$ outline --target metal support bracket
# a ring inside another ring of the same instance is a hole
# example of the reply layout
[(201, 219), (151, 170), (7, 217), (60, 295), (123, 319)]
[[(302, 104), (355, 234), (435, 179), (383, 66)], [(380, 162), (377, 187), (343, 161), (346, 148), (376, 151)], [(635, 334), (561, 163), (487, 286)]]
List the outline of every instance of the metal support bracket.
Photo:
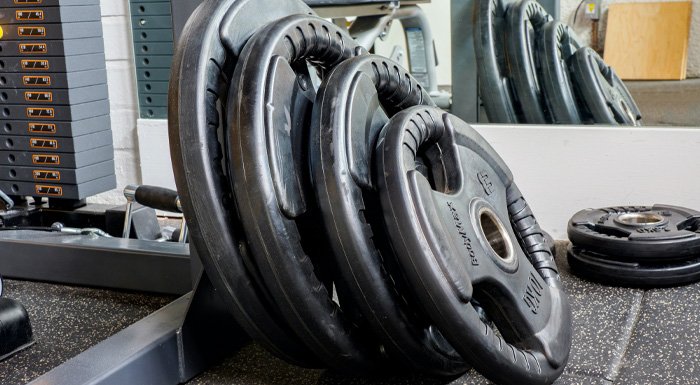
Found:
[(208, 277), (199, 270), (196, 289), (75, 357), (31, 382), (30, 385), (128, 385), (135, 384), (171, 385), (185, 383), (208, 368), (232, 354), (248, 341), (248, 337), (241, 330), (213, 287)]

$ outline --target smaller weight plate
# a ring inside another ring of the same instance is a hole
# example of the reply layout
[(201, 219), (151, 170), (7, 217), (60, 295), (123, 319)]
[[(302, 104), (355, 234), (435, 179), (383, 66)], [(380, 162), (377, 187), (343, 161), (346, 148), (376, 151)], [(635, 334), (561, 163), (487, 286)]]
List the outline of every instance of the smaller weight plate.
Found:
[(655, 205), (651, 207), (645, 206), (629, 206), (582, 210), (573, 216), (568, 225), (568, 237), (574, 246), (593, 252), (631, 261), (662, 261), (694, 258), (700, 255), (700, 212), (685, 208), (665, 205)]
[(567, 64), (567, 60), (582, 46), (573, 30), (563, 23), (556, 21), (549, 21), (542, 29), (537, 37), (538, 54), (535, 58), (539, 61), (538, 74), (552, 122), (556, 124), (582, 124), (583, 121), (574, 92)]
[(505, 38), (506, 18), (506, 10), (512, 4), (514, 0), (479, 0), (476, 5), (475, 14), (474, 42), (479, 82), (479, 92), (490, 123), (517, 123), (521, 121), (520, 105), (515, 102), (512, 92), (506, 57)]
[(608, 66), (594, 50), (588, 47), (582, 47), (569, 60), (570, 74), (583, 102), (596, 124), (630, 125), (637, 126), (641, 125), (641, 113), (635, 102), (624, 83), (617, 75), (612, 67)]
[[(473, 367), (490, 380), (502, 384), (532, 384), (551, 383), (561, 374), (568, 359), (571, 342), (571, 311), (560, 281), (556, 265), (545, 242), (542, 231), (512, 178), (510, 171), (495, 151), (474, 129), (459, 119), (436, 108), (414, 107), (394, 115), (379, 137), (375, 155), (375, 176), (388, 236), (413, 293), (449, 342)], [(478, 302), (499, 332), (482, 320), (473, 300)]]
[(388, 354), (406, 367), (441, 376), (452, 376), (465, 372), (468, 368), (464, 361), (444, 339), (424, 314), (420, 314), (416, 305), (401, 294), (405, 284), (392, 252), (385, 240), (384, 227), (376, 193), (373, 187), (371, 163), (374, 145), (381, 129), (388, 120), (387, 116), (411, 106), (432, 103), (429, 96), (412, 76), (397, 64), (376, 55), (367, 55), (347, 60), (334, 69), (321, 86), (314, 106), (312, 121), (311, 169), (315, 177), (315, 186), (321, 214), (333, 251), (332, 255), (342, 278), (336, 284), (350, 294), (353, 301), (361, 311), (367, 324), (383, 344)]
[(581, 277), (606, 284), (617, 286), (650, 287), (673, 286), (691, 283), (700, 281), (700, 255), (686, 260), (678, 261), (654, 262), (634, 262), (624, 261), (570, 246), (567, 255), (572, 272)]
[(538, 124), (547, 124), (551, 121), (538, 76), (536, 56), (538, 55), (536, 43), (536, 35), (540, 33), (545, 24), (553, 19), (541, 5), (534, 0), (522, 0), (511, 5), (507, 12), (507, 36), (506, 43), (508, 63), (510, 67), (510, 74), (514, 91), (520, 103), (525, 123)]

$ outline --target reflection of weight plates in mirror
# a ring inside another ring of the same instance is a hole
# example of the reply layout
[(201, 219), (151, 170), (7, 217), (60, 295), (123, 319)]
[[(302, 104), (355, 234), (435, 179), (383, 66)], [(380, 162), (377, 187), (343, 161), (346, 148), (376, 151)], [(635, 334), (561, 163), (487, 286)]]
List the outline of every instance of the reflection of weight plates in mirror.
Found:
[(536, 36), (540, 34), (545, 24), (552, 20), (551, 16), (547, 13), (541, 5), (534, 0), (521, 0), (510, 6), (507, 12), (507, 39), (506, 48), (508, 63), (510, 67), (510, 76), (514, 91), (520, 104), (524, 120), (523, 123), (540, 124), (545, 124), (551, 121), (538, 76), (536, 57), (541, 49), (536, 43)]
[(568, 260), (573, 272), (586, 278), (613, 285), (640, 286), (652, 287), (684, 284), (700, 280), (700, 212), (676, 206), (656, 205), (651, 207), (642, 206), (614, 207), (583, 210), (574, 215), (568, 226), (568, 234), (572, 244), (568, 252)]
[(433, 104), (429, 96), (416, 80), (393, 62), (379, 56), (368, 55), (347, 60), (337, 67), (321, 85), (314, 106), (312, 118), (310, 162), (321, 216), (333, 251), (332, 255), (342, 278), (335, 285), (343, 286), (362, 313), (373, 333), (380, 338), (389, 355), (407, 367), (434, 375), (449, 376), (465, 372), (468, 368), (464, 361), (444, 339), (438, 330), (419, 309), (418, 305), (404, 295), (407, 286), (395, 261), (395, 256), (386, 241), (378, 199), (371, 176), (371, 161), (377, 136), (391, 114), (414, 105)]
[(274, 306), (269, 293), (261, 284), (248, 253), (235, 211), (227, 171), (222, 166), (225, 148), (218, 138), (227, 136), (228, 128), (217, 109), (220, 104), (224, 107), (233, 70), (245, 43), (254, 32), (268, 23), (294, 13), (307, 13), (311, 10), (299, 1), (281, 0), (266, 0), (266, 12), (260, 12), (261, 6), (259, 0), (204, 1), (193, 14), (183, 33), (173, 59), (170, 99), (179, 101), (169, 104), (169, 133), (174, 172), (178, 191), (190, 229), (190, 240), (197, 250), (207, 273), (237, 321), (247, 334), (273, 354), (289, 362), (306, 367), (319, 367), (319, 360), (295, 335)]
[(539, 60), (538, 71), (540, 83), (544, 92), (545, 100), (552, 119), (552, 123), (559, 124), (582, 124), (583, 122), (574, 93), (574, 89), (567, 65), (567, 61), (581, 46), (575, 33), (565, 24), (555, 21), (550, 21), (542, 29), (537, 37), (538, 55), (535, 56)]
[(477, 0), (474, 12), (474, 42), (479, 95), (489, 121), (493, 123), (528, 123), (641, 125), (641, 115), (639, 110), (624, 84), (592, 49), (582, 46), (571, 29), (564, 24), (557, 22), (534, 0)]
[(606, 65), (602, 58), (593, 50), (587, 47), (582, 47), (569, 60), (570, 74), (585, 108), (595, 123), (619, 125), (641, 125), (641, 113), (625, 85), (610, 66)]
[[(280, 313), (301, 339), (327, 365), (333, 369), (349, 373), (381, 367), (383, 360), (379, 343), (353, 322), (351, 314), (333, 300), (334, 269), (328, 256), (331, 251), (327, 241), (318, 231), (318, 216), (308, 163), (308, 144), (311, 114), (316, 94), (308, 72), (310, 66), (323, 75), (343, 61), (361, 53), (361, 49), (343, 30), (331, 23), (317, 17), (297, 15), (284, 18), (260, 31), (246, 44), (233, 76), (228, 101), (228, 123), (231, 127), (229, 152), (231, 180), (242, 226), (255, 264)], [(339, 300), (344, 304), (345, 293), (338, 289)]]
[[(375, 173), (389, 239), (416, 297), (447, 339), (463, 357), (490, 380), (503, 384), (550, 383), (560, 375), (568, 359), (571, 342), (571, 316), (569, 304), (558, 276), (558, 271), (540, 228), (513, 180), (510, 171), (497, 154), (474, 129), (453, 116), (429, 107), (413, 107), (394, 116), (382, 132), (377, 145)], [(472, 302), (472, 298), (477, 300), (495, 326), (484, 324)]]
[(475, 9), (475, 19), (474, 40), (479, 86), (479, 93), (490, 123), (517, 123), (522, 121), (522, 112), (519, 104), (512, 93), (512, 85), (509, 74), (509, 69), (506, 57), (506, 38), (505, 34), (506, 26), (506, 11), (514, 2), (510, 0), (479, 0)]

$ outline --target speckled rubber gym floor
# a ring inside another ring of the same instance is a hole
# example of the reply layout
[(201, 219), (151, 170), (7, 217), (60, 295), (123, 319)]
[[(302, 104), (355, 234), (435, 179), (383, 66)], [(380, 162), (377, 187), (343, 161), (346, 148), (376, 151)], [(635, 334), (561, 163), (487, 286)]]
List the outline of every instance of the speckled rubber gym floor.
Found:
[[(700, 284), (667, 289), (646, 290), (608, 287), (581, 280), (571, 275), (565, 257), (566, 242), (558, 242), (558, 263), (572, 303), (574, 319), (574, 338), (569, 363), (558, 384), (700, 384)], [(0, 385), (24, 384), (168, 303), (172, 297), (7, 280), (6, 295), (23, 303), (31, 315), (36, 342), (33, 346), (0, 364)], [(316, 384), (378, 384), (452, 385), (489, 383), (473, 371), (451, 382), (422, 378), (348, 378), (321, 371), (299, 369), (274, 358), (255, 345), (248, 345), (230, 358), (194, 379), (189, 384), (254, 385), (283, 384), (287, 385)]]

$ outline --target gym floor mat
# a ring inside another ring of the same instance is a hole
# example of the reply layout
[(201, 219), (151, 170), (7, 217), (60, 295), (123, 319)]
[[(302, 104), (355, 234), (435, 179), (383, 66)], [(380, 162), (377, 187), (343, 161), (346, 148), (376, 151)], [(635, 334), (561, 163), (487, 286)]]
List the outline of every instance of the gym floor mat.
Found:
[[(566, 260), (567, 242), (557, 242), (557, 260), (564, 283), (572, 304), (574, 325), (573, 345), (568, 366), (555, 384), (633, 384), (651, 381), (655, 383), (700, 383), (700, 371), (693, 368), (700, 358), (700, 336), (697, 332), (697, 316), (700, 312), (700, 284), (664, 289), (643, 290), (602, 286), (571, 275)], [(23, 303), (30, 313), (37, 341), (35, 345), (0, 364), (0, 376), (3, 384), (12, 385), (24, 384), (166, 304), (175, 298), (106, 290), (7, 280), (6, 295)], [(296, 368), (275, 358), (256, 345), (250, 345), (191, 381), (187, 385), (243, 385), (300, 384), (395, 385), (447, 385), (444, 381), (414, 377), (358, 378), (344, 377), (328, 372)], [(488, 384), (485, 379), (472, 371), (448, 385)]]

